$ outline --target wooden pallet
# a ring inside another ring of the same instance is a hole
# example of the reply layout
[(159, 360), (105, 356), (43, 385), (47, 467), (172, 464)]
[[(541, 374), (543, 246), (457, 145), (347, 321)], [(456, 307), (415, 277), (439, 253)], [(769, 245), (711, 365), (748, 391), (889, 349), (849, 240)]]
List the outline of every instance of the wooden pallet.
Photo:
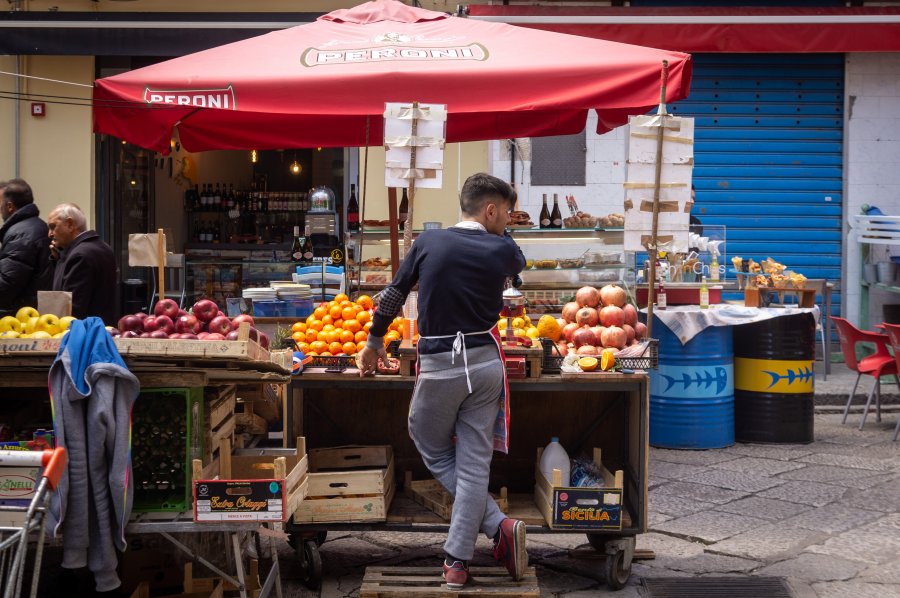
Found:
[(367, 567), (360, 593), (360, 598), (388, 598), (392, 597), (441, 598), (475, 595), (486, 597), (519, 598), (539, 597), (540, 593), (537, 576), (534, 567), (529, 567), (521, 580), (515, 581), (511, 579), (506, 569), (501, 567), (470, 567), (470, 583), (464, 589), (454, 591), (447, 588), (438, 569), (434, 567), (398, 567)]
[[(404, 493), (413, 500), (433, 512), (446, 521), (450, 521), (453, 507), (453, 498), (436, 479), (412, 481), (412, 472), (406, 471), (404, 479)], [(507, 487), (501, 487), (500, 496), (491, 495), (502, 512), (507, 513), (509, 509)]]

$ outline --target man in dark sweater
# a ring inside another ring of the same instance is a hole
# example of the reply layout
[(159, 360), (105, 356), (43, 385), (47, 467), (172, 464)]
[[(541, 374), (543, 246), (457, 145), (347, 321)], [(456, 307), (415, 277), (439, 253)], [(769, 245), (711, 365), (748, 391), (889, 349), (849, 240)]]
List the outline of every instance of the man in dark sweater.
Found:
[(117, 270), (113, 250), (92, 230), (87, 230), (85, 215), (77, 205), (68, 203), (57, 206), (48, 217), (49, 235), (51, 239), (51, 263), (55, 264), (53, 275), (53, 290), (72, 292), (72, 315), (80, 319), (90, 316), (98, 316), (108, 325), (115, 325), (117, 320), (116, 297)]
[[(494, 556), (519, 580), (527, 567), (524, 522), (507, 518), (489, 497), (488, 486), (496, 423), (505, 427), (507, 402), (505, 370), (495, 323), (502, 308), (502, 294), (506, 279), (518, 275), (526, 262), (520, 249), (504, 231), (515, 199), (511, 186), (496, 177), (481, 173), (468, 177), (459, 196), (463, 221), (445, 230), (422, 231), (410, 249), (391, 284), (382, 293), (366, 345), (357, 358), (362, 376), (374, 372), (379, 358), (386, 358), (383, 337), (414, 285), (418, 282), (418, 372), (409, 415), (409, 432), (431, 474), (455, 497), (443, 568), (448, 588), (459, 589), (468, 581), (468, 560), (472, 558), (479, 529), (494, 540)], [(497, 447), (505, 451), (505, 443)]]
[(3, 222), (0, 232), (0, 316), (14, 315), (19, 308), (27, 306), (36, 307), (38, 290), (46, 290), (50, 288), (49, 278), (46, 274), (49, 256), (47, 237), (48, 226), (39, 216), (39, 210), (33, 202), (33, 194), (30, 186), (23, 179), (14, 179), (0, 183), (0, 212)]

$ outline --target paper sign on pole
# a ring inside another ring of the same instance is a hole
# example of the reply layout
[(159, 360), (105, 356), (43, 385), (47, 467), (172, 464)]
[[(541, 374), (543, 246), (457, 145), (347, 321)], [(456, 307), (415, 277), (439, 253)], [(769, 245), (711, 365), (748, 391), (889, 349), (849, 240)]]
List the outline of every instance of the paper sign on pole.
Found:
[[(415, 180), (415, 187), (419, 189), (426, 188), (437, 189), (441, 188), (444, 162), (445, 130), (447, 113), (445, 105), (435, 104), (391, 103), (387, 103), (385, 107), (384, 136), (384, 145), (386, 149), (385, 164), (385, 186), (403, 188), (410, 186), (410, 181)], [(415, 148), (415, 159), (413, 164), (413, 148)]]
[[(671, 252), (686, 252), (689, 247), (689, 235), (690, 213), (692, 207), (691, 188), (693, 165), (694, 119), (666, 116), (662, 151), (657, 228), (658, 249)], [(657, 141), (658, 128), (664, 120), (658, 115), (635, 116), (629, 120), (628, 156), (626, 165), (624, 247), (625, 251), (646, 251), (652, 232), (654, 198), (656, 189)]]

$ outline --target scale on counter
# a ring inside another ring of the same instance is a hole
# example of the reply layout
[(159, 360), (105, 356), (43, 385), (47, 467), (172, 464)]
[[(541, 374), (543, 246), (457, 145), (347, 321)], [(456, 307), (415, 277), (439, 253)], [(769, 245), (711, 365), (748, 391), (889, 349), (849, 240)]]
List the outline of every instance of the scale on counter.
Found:
[(320, 186), (312, 189), (308, 194), (309, 210), (306, 216), (306, 224), (308, 225), (313, 246), (313, 253), (315, 261), (321, 261), (338, 266), (344, 265), (346, 253), (340, 239), (334, 192), (326, 186)]

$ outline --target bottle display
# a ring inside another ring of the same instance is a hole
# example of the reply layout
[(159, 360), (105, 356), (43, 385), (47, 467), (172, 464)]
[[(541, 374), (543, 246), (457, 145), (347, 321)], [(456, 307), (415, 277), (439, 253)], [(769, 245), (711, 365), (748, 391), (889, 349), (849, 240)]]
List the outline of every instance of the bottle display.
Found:
[(304, 239), (302, 245), (302, 259), (305, 261), (312, 261), (314, 255), (310, 229), (310, 225), (306, 224), (304, 232)]
[(558, 203), (558, 196), (555, 192), (553, 195), (553, 208), (550, 217), (550, 228), (561, 229), (563, 224), (562, 218)]
[(294, 238), (290, 252), (291, 259), (295, 262), (299, 262), (303, 260), (303, 246), (305, 239), (301, 239), (300, 234), (300, 226), (294, 226), (293, 230)]
[(347, 216), (348, 230), (351, 232), (358, 232), (360, 228), (360, 221), (359, 206), (356, 195), (355, 184), (351, 184), (350, 196), (347, 211)]
[(544, 229), (550, 228), (552, 224), (547, 204), (547, 194), (543, 194), (542, 198), (543, 202), (542, 208), (540, 212), (539, 223), (539, 228)]
[(401, 201), (398, 210), (398, 216), (399, 226), (400, 230), (405, 230), (406, 221), (408, 216), (409, 208), (409, 201), (406, 188), (402, 188), (402, 194)]
[(703, 275), (699, 292), (699, 307), (702, 309), (709, 309), (709, 292), (707, 284), (707, 278)]

